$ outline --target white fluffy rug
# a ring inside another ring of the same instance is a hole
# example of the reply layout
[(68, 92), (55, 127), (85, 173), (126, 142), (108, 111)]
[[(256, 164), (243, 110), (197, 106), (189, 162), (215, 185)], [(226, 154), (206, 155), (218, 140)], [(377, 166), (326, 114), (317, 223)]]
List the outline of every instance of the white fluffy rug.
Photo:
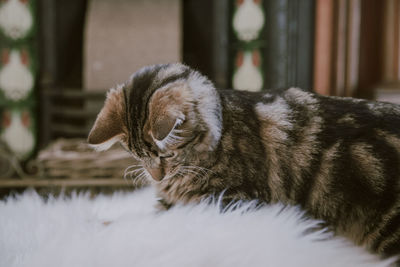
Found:
[(331, 239), (327, 241), (317, 241), (325, 236), (321, 233), (302, 235), (306, 229), (315, 225), (315, 221), (302, 221), (300, 212), (294, 208), (282, 210), (282, 206), (276, 205), (244, 212), (251, 204), (236, 210), (221, 214), (215, 205), (180, 206), (158, 214), (153, 207), (156, 201), (152, 190), (148, 188), (132, 193), (116, 193), (112, 196), (101, 196), (91, 199), (86, 195), (76, 195), (71, 198), (54, 198), (44, 201), (31, 190), (15, 198), (0, 202), (0, 266), (10, 267), (15, 266), (53, 266), (84, 267), (97, 266), (229, 266), (323, 266), (388, 266), (389, 262), (378, 261), (375, 257), (341, 239)]

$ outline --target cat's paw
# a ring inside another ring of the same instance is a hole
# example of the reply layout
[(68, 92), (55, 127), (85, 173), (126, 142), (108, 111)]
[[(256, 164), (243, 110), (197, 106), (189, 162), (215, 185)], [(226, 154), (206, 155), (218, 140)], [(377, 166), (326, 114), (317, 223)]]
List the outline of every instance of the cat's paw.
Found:
[(164, 199), (160, 198), (162, 199), (158, 199), (158, 201), (156, 205), (155, 206), (156, 210), (160, 212), (162, 211), (166, 211), (170, 209), (170, 208), (174, 205), (168, 202)]

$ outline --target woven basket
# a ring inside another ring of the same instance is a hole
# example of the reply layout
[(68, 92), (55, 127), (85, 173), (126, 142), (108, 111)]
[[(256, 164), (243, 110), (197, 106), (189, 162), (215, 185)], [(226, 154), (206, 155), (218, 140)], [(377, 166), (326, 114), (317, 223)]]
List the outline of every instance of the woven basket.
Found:
[(93, 150), (84, 139), (59, 139), (40, 152), (38, 156), (38, 160), (45, 176), (49, 178), (62, 178), (71, 179), (94, 178), (123, 178), (125, 169), (138, 163), (119, 145), (115, 145), (107, 151), (98, 152)]

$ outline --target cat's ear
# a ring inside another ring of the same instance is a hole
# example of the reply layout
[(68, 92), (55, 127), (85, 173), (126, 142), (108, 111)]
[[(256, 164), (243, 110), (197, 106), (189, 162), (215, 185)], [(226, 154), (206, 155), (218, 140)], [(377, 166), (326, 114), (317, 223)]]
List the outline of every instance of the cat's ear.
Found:
[(125, 112), (125, 102), (122, 88), (118, 88), (116, 89), (112, 89), (108, 92), (106, 101), (102, 109), (98, 115), (96, 120), (89, 134), (88, 139), (88, 143), (93, 147), (98, 150), (105, 150), (112, 146), (116, 142), (122, 140), (126, 134)]

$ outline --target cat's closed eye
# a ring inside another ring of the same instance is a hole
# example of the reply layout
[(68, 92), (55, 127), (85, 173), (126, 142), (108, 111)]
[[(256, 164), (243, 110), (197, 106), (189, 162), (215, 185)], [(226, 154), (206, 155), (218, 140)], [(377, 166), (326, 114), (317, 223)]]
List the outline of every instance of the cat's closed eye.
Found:
[(169, 153), (163, 154), (159, 156), (161, 160), (167, 160), (172, 159), (176, 157), (177, 153), (173, 152), (171, 152)]

